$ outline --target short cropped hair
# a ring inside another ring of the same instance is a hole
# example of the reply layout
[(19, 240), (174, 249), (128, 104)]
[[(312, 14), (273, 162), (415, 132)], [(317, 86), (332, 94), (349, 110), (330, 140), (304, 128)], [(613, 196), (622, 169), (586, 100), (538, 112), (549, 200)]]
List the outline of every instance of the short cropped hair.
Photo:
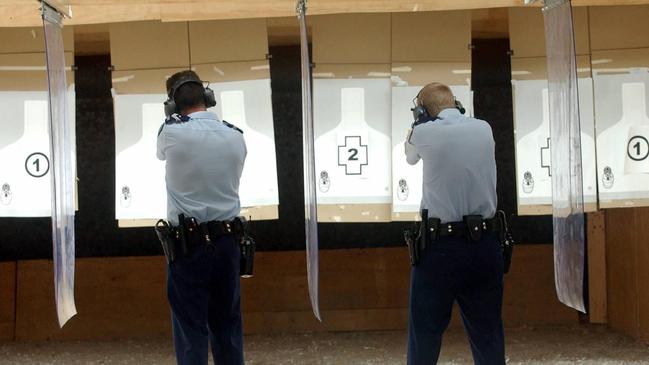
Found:
[(425, 108), (431, 116), (437, 116), (443, 109), (455, 107), (455, 97), (449, 87), (445, 84), (434, 82), (423, 87), (418, 95), (418, 104)]
[[(202, 106), (206, 106), (205, 97), (205, 90), (200, 78), (197, 73), (191, 70), (186, 70), (173, 74), (166, 82), (167, 95), (172, 98), (172, 94), (178, 110), (181, 112), (190, 108)], [(193, 82), (184, 84), (175, 91), (171, 89), (179, 83), (186, 80), (191, 80), (198, 81), (198, 83)]]

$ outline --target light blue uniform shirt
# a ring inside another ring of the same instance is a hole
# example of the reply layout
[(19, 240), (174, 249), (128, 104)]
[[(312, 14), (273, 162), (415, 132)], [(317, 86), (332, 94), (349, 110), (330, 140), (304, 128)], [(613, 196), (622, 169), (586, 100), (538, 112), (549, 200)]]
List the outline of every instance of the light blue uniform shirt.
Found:
[(409, 164), (414, 165), (421, 159), (423, 163), (423, 192), (421, 208), (428, 209), (429, 218), (439, 218), (442, 223), (462, 221), (464, 215), (481, 215), (486, 219), (494, 216), (497, 208), (495, 145), (490, 125), (484, 121), (463, 116), (457, 109), (444, 109), (439, 115), (440, 119), (415, 126), (409, 140), (405, 142), (406, 159)]
[(231, 220), (240, 214), (239, 185), (247, 150), (242, 133), (224, 124), (214, 113), (203, 111), (189, 114), (190, 120), (183, 123), (165, 124), (157, 138), (157, 157), (161, 160), (166, 160), (167, 218), (174, 225), (178, 225), (178, 215), (182, 213), (187, 217), (194, 217), (200, 222), (215, 220)]

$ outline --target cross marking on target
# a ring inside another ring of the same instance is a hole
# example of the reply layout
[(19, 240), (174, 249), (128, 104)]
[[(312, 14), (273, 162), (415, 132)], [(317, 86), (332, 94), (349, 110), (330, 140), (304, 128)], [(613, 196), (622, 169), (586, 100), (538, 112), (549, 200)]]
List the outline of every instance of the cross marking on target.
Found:
[(363, 166), (368, 166), (368, 146), (362, 144), (361, 136), (345, 136), (345, 144), (338, 146), (338, 166), (345, 166), (345, 175), (361, 175), (363, 171)]
[(550, 138), (547, 138), (546, 142), (546, 146), (541, 147), (540, 151), (541, 153), (541, 167), (547, 169), (548, 176), (553, 176), (551, 175), (550, 154)]

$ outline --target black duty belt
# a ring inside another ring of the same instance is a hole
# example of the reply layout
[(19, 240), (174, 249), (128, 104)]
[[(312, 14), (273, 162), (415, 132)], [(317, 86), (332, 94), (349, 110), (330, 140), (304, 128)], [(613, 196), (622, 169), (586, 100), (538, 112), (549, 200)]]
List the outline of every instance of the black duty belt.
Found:
[[(199, 223), (193, 218), (186, 219), (184, 224), (187, 242), (191, 248), (205, 244), (210, 244), (224, 236), (236, 233), (235, 232), (235, 228), (233, 222), (229, 221), (211, 221)], [(180, 227), (176, 227), (176, 229), (181, 229)]]
[(441, 223), (439, 219), (435, 218), (428, 218), (428, 228), (430, 237), (433, 242), (440, 237), (448, 237), (463, 236), (461, 237), (474, 236), (479, 237), (484, 233), (500, 233), (503, 229), (503, 223), (499, 216), (488, 219), (483, 219), (479, 216), (466, 216), (464, 221), (456, 222)]

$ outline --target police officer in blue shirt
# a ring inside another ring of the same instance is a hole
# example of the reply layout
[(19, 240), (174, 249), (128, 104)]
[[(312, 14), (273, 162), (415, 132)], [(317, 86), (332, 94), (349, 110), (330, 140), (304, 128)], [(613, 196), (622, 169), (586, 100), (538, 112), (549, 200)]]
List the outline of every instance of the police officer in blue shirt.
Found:
[(449, 324), (453, 303), (457, 300), (469, 339), (475, 364), (484, 365), (505, 364), (503, 324), (501, 314), (503, 291), (503, 255), (498, 231), (502, 230), (502, 222), (495, 217), (497, 208), (495, 144), (490, 125), (484, 121), (463, 116), (462, 108), (447, 85), (432, 83), (424, 87), (417, 96), (413, 110), (416, 119), (405, 144), (406, 159), (411, 166), (422, 160), (423, 170), (422, 225), (423, 248), (420, 253), (418, 264), (413, 267), (411, 275), (408, 356), (408, 365), (435, 364), (438, 359), (443, 333)]
[(240, 214), (239, 184), (247, 152), (242, 132), (206, 109), (216, 104), (213, 93), (193, 71), (182, 71), (168, 78), (166, 85), (169, 99), (165, 102), (165, 111), (169, 116), (159, 133), (157, 143), (157, 158), (166, 161), (166, 176), (168, 219), (171, 227), (181, 227), (175, 230), (178, 246), (169, 265), (167, 292), (172, 314), (173, 337), (178, 364), (208, 364), (208, 340), (211, 346), (214, 362), (220, 365), (243, 365), (243, 341), (240, 305), (240, 248), (232, 233), (233, 220)]

